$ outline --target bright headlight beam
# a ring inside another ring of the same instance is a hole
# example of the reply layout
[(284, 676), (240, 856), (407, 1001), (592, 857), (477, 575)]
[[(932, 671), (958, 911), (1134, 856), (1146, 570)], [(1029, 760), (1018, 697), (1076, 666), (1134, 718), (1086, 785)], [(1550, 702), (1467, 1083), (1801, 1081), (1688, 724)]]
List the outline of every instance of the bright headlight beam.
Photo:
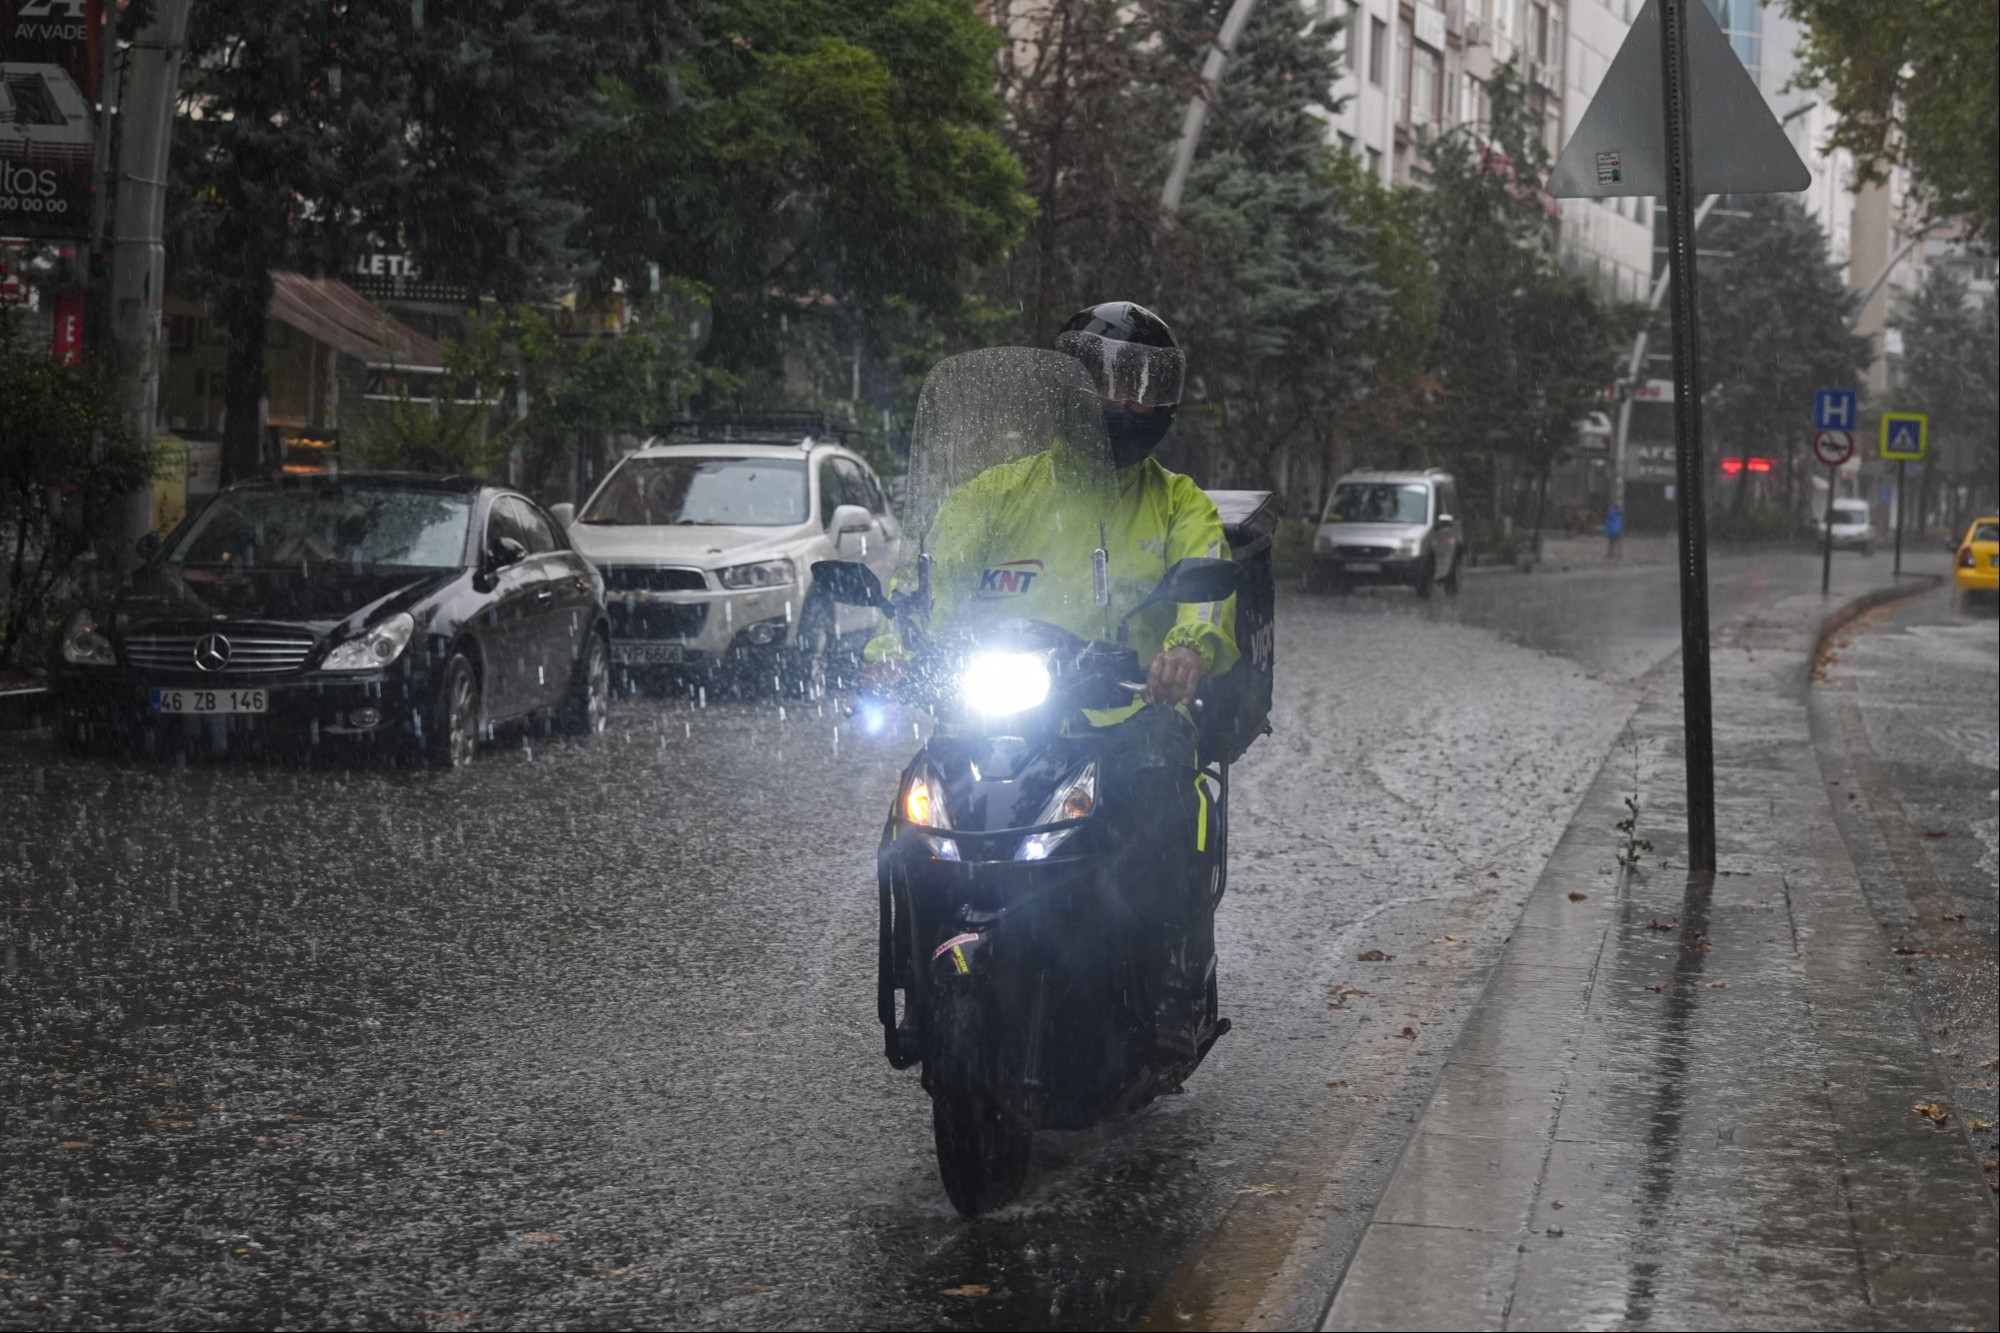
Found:
[(985, 714), (999, 716), (1015, 714), (1040, 705), (1049, 695), (1051, 680), (1046, 663), (1038, 653), (986, 653), (973, 658), (960, 677), (961, 692), (968, 705)]

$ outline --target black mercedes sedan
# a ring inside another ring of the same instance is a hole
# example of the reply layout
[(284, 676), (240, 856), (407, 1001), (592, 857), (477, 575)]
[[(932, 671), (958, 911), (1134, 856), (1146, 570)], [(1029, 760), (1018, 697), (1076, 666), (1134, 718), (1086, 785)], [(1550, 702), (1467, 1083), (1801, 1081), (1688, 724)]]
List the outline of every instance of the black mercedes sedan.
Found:
[(496, 723), (537, 714), (553, 716), (573, 735), (603, 731), (609, 702), (609, 631), (601, 578), (542, 509), (520, 494), (473, 479), (389, 474), (350, 474), (253, 482), (226, 488), (161, 539), (142, 544), (148, 559), (108, 601), (80, 610), (62, 632), (50, 675), (68, 740), (75, 745), (206, 737), (219, 747), (240, 736), (287, 745), (360, 737), (400, 746), (442, 768), (463, 765)]

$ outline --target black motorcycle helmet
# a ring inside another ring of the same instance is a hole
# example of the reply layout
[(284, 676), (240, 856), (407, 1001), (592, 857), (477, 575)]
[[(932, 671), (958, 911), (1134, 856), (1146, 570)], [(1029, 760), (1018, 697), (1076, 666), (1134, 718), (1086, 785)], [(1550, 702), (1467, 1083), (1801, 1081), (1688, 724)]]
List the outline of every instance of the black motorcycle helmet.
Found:
[(1115, 466), (1121, 469), (1143, 461), (1159, 445), (1173, 423), (1183, 387), (1185, 359), (1165, 322), (1150, 310), (1131, 302), (1107, 302), (1077, 312), (1065, 324), (1056, 338), (1056, 349), (1080, 360), (1088, 371), (1104, 404), (1104, 416)]

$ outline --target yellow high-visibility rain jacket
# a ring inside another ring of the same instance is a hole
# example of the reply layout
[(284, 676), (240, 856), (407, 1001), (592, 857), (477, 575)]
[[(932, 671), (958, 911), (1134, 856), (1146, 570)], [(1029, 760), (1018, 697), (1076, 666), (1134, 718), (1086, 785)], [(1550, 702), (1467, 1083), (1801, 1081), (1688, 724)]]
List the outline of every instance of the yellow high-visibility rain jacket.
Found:
[[(1111, 639), (1118, 620), (1155, 588), (1172, 564), (1191, 555), (1230, 559), (1230, 551), (1216, 506), (1192, 480), (1149, 459), (1117, 472), (1117, 501), (1063, 483), (1052, 455), (1046, 451), (988, 469), (945, 497), (930, 531), (927, 549), (932, 558), (932, 633), (1014, 618), (1043, 620), (1090, 640)], [(1238, 660), (1234, 596), (1217, 604), (1156, 604), (1132, 618), (1128, 637), (1143, 667), (1156, 653), (1185, 645), (1199, 654), (1211, 676), (1226, 671)], [(1095, 603), (1092, 556), (1100, 541), (1100, 519), (1109, 565), (1111, 605), (1102, 609)], [(869, 662), (903, 654), (893, 621), (888, 621), (863, 653)], [(1091, 719), (1100, 726), (1136, 711), (1136, 707)]]

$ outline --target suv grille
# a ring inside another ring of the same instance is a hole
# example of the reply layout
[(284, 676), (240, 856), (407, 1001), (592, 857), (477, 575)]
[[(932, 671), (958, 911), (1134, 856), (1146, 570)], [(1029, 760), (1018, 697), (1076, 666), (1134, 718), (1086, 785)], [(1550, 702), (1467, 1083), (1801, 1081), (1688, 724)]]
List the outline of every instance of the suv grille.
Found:
[(1381, 546), (1339, 545), (1335, 549), (1338, 554), (1344, 557), (1363, 558), (1384, 558), (1395, 554), (1394, 548)]
[(314, 649), (315, 639), (308, 632), (224, 627), (199, 633), (131, 635), (122, 642), (127, 662), (136, 667), (186, 672), (198, 670), (196, 652), (199, 644), (214, 635), (227, 643), (227, 664), (211, 669), (213, 674), (267, 674), (294, 670), (303, 665)]
[(600, 569), (605, 579), (607, 593), (650, 591), (664, 592), (705, 591), (708, 585), (702, 570), (689, 568), (669, 568), (629, 565), (600, 565)]
[(614, 639), (640, 641), (677, 641), (693, 638), (702, 631), (708, 611), (708, 603), (631, 605), (617, 600), (607, 600), (607, 610)]

